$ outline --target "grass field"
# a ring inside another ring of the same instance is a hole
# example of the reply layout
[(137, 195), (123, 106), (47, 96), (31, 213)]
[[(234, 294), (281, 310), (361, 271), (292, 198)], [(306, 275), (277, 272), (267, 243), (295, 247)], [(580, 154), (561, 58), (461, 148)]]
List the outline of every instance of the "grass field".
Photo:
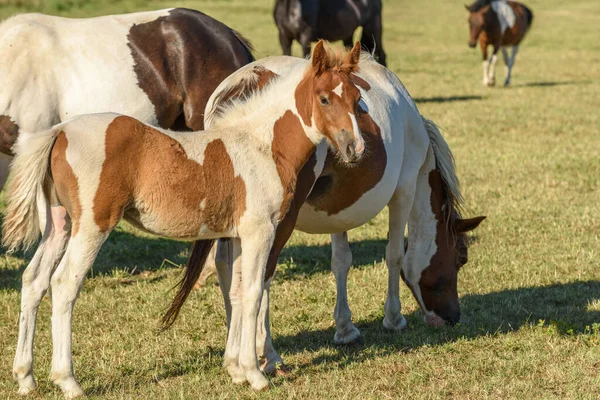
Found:
[[(470, 215), (487, 215), (470, 248), (469, 261), (459, 275), (459, 291), (466, 324), (438, 329), (423, 326), (422, 314), (406, 286), (402, 287), (403, 311), (410, 325), (401, 335), (382, 328), (387, 272), (383, 259), (387, 229), (386, 211), (367, 225), (350, 233), (355, 266), (349, 276), (349, 298), (354, 320), (364, 336), (364, 345), (345, 347), (333, 346), (335, 286), (329, 267), (329, 237), (296, 233), (282, 256), (273, 290), (272, 317), (275, 346), (295, 372), (291, 378), (275, 378), (269, 392), (254, 394), (248, 386), (234, 386), (221, 366), (226, 333), (225, 320), (219, 289), (213, 285), (192, 295), (173, 329), (158, 335), (158, 319), (169, 302), (189, 245), (147, 237), (123, 225), (107, 241), (76, 305), (74, 324), (74, 360), (76, 374), (89, 397), (110, 399), (217, 398), (453, 398), (461, 399), (600, 398), (600, 54), (598, 1), (527, 0), (535, 14), (534, 25), (517, 58), (511, 89), (482, 87), (479, 51), (468, 49), (467, 14), (461, 2), (389, 0), (384, 1), (384, 42), (390, 68), (399, 76), (416, 100), (422, 113), (440, 125), (455, 155)], [(281, 53), (271, 15), (273, 0), (198, 0), (182, 1), (0, 0), (0, 19), (27, 9), (78, 17), (178, 6), (200, 9), (245, 34), (254, 43), (259, 57)], [(10, 378), (17, 335), (20, 277), (29, 255), (1, 256), (0, 261), (0, 399), (16, 398), (17, 385)], [(48, 380), (51, 357), (49, 297), (40, 306), (36, 353), (37, 398), (61, 398), (61, 393)], [(498, 82), (502, 82), (505, 68), (498, 62)]]

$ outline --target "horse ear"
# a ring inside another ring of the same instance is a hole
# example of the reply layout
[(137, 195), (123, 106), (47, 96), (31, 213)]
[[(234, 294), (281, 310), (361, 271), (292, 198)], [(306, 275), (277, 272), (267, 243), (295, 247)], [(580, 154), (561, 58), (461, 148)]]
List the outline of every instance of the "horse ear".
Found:
[(351, 51), (347, 54), (346, 58), (345, 63), (349, 64), (353, 70), (349, 72), (353, 72), (358, 68), (358, 64), (360, 60), (361, 49), (361, 45), (360, 42), (356, 42)]
[(467, 5), (465, 3), (464, 7), (465, 7), (467, 11), (471, 12), (471, 8)]
[(455, 223), (455, 228), (458, 233), (463, 233), (471, 231), (478, 227), (478, 226), (487, 216), (479, 216), (474, 218), (466, 219), (458, 219)]
[(313, 51), (312, 58), (312, 67), (315, 73), (315, 75), (319, 75), (325, 71), (327, 63), (327, 52), (324, 46), (323, 40), (319, 40), (315, 47)]

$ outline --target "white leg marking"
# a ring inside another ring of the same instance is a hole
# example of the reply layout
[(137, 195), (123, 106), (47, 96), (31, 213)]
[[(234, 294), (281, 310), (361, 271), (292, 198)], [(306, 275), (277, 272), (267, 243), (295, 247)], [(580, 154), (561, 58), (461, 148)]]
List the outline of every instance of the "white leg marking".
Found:
[(77, 236), (71, 238), (64, 256), (51, 279), (52, 295), (52, 326), (53, 348), (51, 380), (61, 388), (65, 397), (70, 399), (81, 396), (84, 394), (73, 373), (72, 352), (72, 314), (74, 305), (86, 275), (92, 265), (101, 246), (108, 235), (94, 231), (95, 227), (81, 226)]
[(486, 86), (488, 85), (489, 79), (488, 81), (489, 71), (489, 62), (486, 60), (485, 59), (482, 63), (483, 71), (483, 85)]
[(331, 268), (336, 280), (336, 302), (334, 312), (334, 317), (336, 324), (336, 332), (334, 338), (334, 344), (347, 344), (355, 341), (360, 338), (360, 332), (353, 324), (351, 318), (351, 311), (348, 304), (347, 293), (347, 276), (352, 263), (352, 254), (349, 246), (347, 232), (331, 234), (332, 250)]
[(50, 278), (55, 268), (62, 257), (69, 238), (68, 231), (65, 227), (65, 218), (64, 207), (52, 207), (52, 213), (44, 219), (54, 221), (54, 227), (48, 225), (41, 242), (34, 256), (23, 274), (22, 282), (23, 282), (21, 297), (21, 312), (19, 326), (19, 332), (17, 348), (13, 366), (13, 375), (19, 386), (19, 394), (25, 395), (35, 389), (36, 385), (33, 375), (33, 347), (38, 307), (50, 284)]
[(270, 299), (270, 287), (272, 279), (265, 283), (260, 309), (257, 321), (257, 337), (256, 341), (257, 345), (257, 354), (261, 360), (260, 368), (263, 373), (269, 374), (274, 373), (279, 366), (283, 365), (283, 360), (273, 347), (270, 329), (270, 322), (269, 315), (270, 311), (269, 307)]
[[(224, 357), (224, 366), (232, 378), (233, 382), (238, 384), (246, 381), (245, 376), (239, 365), (239, 360), (240, 344), (242, 329), (242, 313), (241, 302), (242, 298), (241, 277), (242, 259), (241, 254), (242, 250), (240, 240), (236, 238), (231, 239), (232, 247), (231, 256), (232, 268), (229, 295), (231, 310), (228, 337)], [(223, 279), (221, 267), (219, 268), (219, 277)]]
[(493, 54), (490, 59), (489, 68), (488, 86), (494, 86), (495, 84), (495, 67), (497, 60), (497, 55)]
[(388, 287), (387, 298), (385, 303), (383, 324), (385, 328), (390, 330), (399, 331), (406, 327), (406, 321), (401, 312), (401, 306), (399, 294), (399, 290), (400, 272), (402, 268), (404, 260), (404, 233), (414, 199), (416, 189), (414, 184), (398, 189), (388, 204), (389, 212), (389, 240), (386, 249), (386, 262), (388, 269)]

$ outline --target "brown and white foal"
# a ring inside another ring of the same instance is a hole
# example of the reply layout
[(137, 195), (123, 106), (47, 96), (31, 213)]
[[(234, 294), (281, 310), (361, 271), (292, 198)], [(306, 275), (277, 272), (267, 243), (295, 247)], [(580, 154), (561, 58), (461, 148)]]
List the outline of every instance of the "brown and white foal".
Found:
[[(233, 237), (234, 271), (231, 293), (232, 313), (224, 363), (235, 383), (248, 381), (256, 390), (267, 388), (268, 382), (258, 368), (256, 346), (257, 316), (263, 292), (265, 268), (278, 226), (293, 201), (297, 186), (308, 184), (299, 180), (300, 172), (309, 158), (316, 156), (319, 160), (312, 166), (318, 176), (323, 165), (327, 143), (348, 163), (359, 162), (366, 148), (355, 118), (361, 94), (350, 78), (357, 67), (361, 50), (358, 44), (345, 56), (332, 55), (319, 41), (309, 66), (296, 68), (243, 103), (233, 104), (229, 122), (201, 134), (173, 132), (152, 127), (133, 118), (116, 114), (97, 114), (78, 117), (41, 133), (21, 135), (16, 143), (15, 178), (11, 188), (4, 228), (4, 244), (11, 250), (32, 245), (39, 235), (36, 199), (42, 198), (48, 206), (47, 224), (42, 240), (24, 274), (24, 280), (51, 274), (53, 355), (51, 378), (69, 398), (84, 394), (73, 374), (71, 343), (71, 324), (73, 307), (84, 279), (105, 239), (122, 218), (145, 232), (181, 240), (204, 240), (201, 256), (203, 262), (215, 238)], [(48, 281), (23, 287), (19, 338), (13, 372), (23, 394), (35, 389), (33, 374), (33, 339), (37, 308), (48, 286)], [(178, 294), (164, 321), (171, 325), (197, 278), (188, 267)], [(63, 205), (67, 211), (66, 219), (57, 219), (49, 205)]]
[[(464, 5), (470, 14), (468, 21), (470, 33), (469, 46), (475, 49), (478, 38), (483, 57), (483, 85), (490, 86), (495, 86), (495, 66), (497, 59), (497, 52), (501, 47), (505, 64), (507, 65), (507, 75), (504, 85), (509, 86), (511, 75), (519, 45), (531, 25), (533, 18), (533, 12), (524, 5), (514, 1), (494, 0), (478, 0), (470, 6)], [(487, 49), (489, 45), (493, 46), (492, 55), (488, 62)], [(507, 47), (512, 45), (512, 53), (509, 59)]]

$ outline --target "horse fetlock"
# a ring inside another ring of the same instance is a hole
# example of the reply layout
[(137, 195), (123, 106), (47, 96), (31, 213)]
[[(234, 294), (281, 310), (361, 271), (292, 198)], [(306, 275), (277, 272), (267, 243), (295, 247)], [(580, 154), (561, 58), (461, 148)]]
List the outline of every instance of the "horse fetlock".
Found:
[(17, 382), (19, 386), (18, 394), (22, 395), (26, 395), (35, 390), (37, 386), (34, 378), (30, 368), (28, 367), (19, 367), (13, 369), (13, 377)]
[(237, 360), (225, 358), (223, 365), (232, 379), (233, 383), (237, 384), (241, 384), (246, 382), (246, 378), (245, 374), (243, 370), (239, 365)]
[(73, 376), (62, 377), (58, 378), (55, 376), (64, 376), (64, 374), (58, 374), (52, 373), (51, 378), (52, 382), (60, 388), (64, 395), (66, 399), (72, 399), (84, 396), (84, 393), (79, 384)]

